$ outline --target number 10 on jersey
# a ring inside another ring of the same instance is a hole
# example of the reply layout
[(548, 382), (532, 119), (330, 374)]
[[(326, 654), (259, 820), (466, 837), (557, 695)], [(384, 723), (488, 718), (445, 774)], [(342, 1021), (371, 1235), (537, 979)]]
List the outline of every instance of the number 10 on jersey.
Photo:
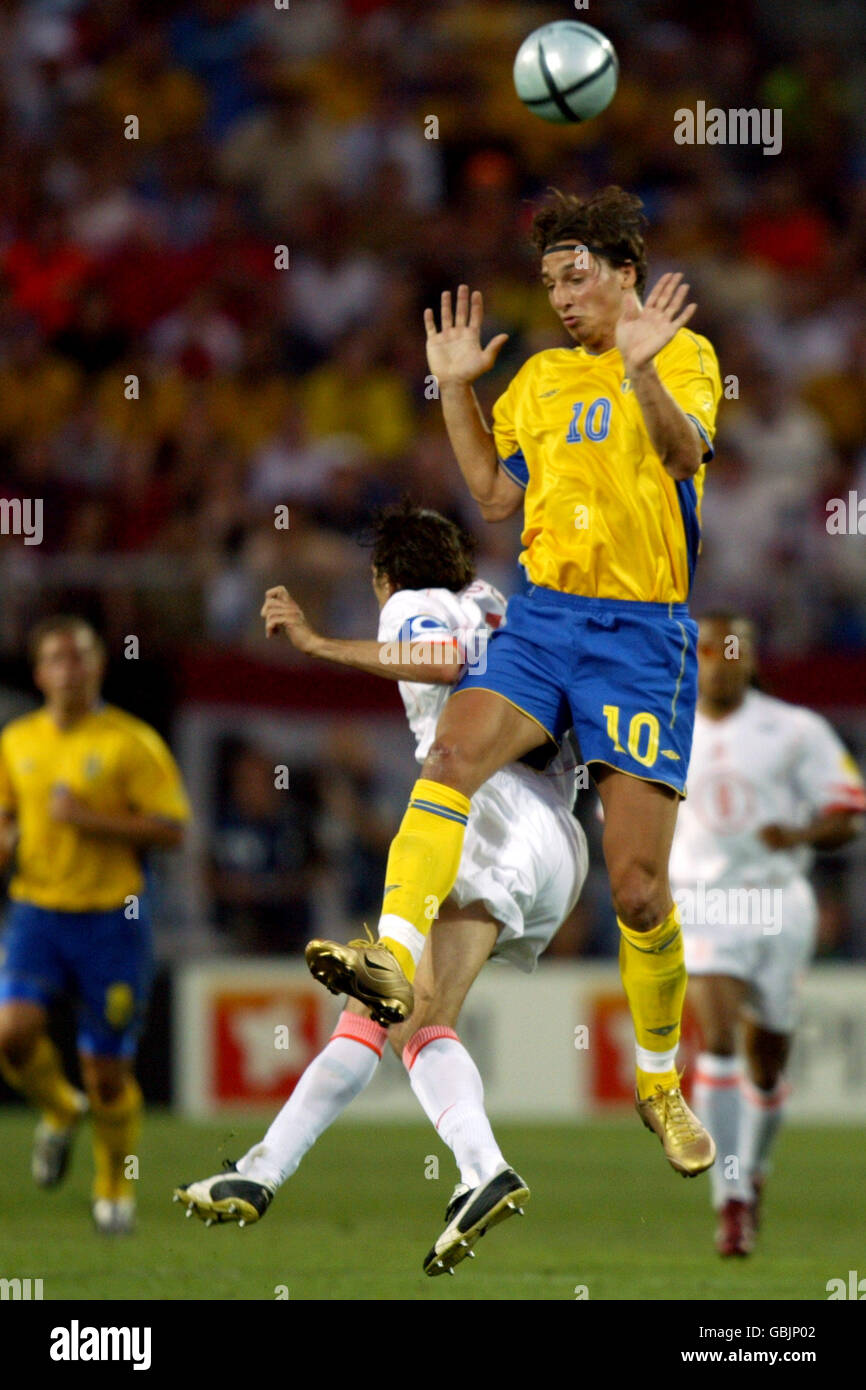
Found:
[[(644, 766), (654, 765), (658, 755), (660, 731), (658, 719), (651, 712), (637, 712), (631, 719), (628, 728), (627, 748), (630, 755)], [(620, 707), (616, 705), (604, 705), (603, 710), (607, 723), (607, 731), (616, 752), (626, 752), (619, 740)], [(646, 748), (641, 752), (641, 745), (645, 729), (647, 731)]]

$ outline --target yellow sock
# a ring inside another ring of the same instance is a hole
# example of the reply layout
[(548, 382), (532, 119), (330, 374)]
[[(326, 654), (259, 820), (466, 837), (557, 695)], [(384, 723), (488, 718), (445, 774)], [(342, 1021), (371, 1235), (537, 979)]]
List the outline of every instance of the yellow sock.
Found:
[(382, 915), (379, 925), (380, 938), (396, 957), (411, 982), (426, 938), (442, 904), (452, 889), (458, 872), (470, 802), (462, 793), (434, 781), (419, 779), (413, 788), (408, 808), (389, 852)]
[[(680, 1035), (680, 1027), (687, 980), (679, 912), (675, 904), (662, 922), (647, 932), (639, 932), (629, 928), (618, 919), (621, 935), (619, 958), (621, 976), (630, 1007), (638, 1052), (637, 1086), (640, 1099), (647, 1099), (659, 1084), (666, 1088), (680, 1085), (674, 1059)], [(654, 1065), (649, 1054), (658, 1054), (658, 1063)]]
[(10, 1085), (25, 1096), (28, 1101), (42, 1111), (44, 1121), (58, 1129), (66, 1128), (81, 1114), (81, 1095), (64, 1076), (60, 1054), (47, 1034), (41, 1034), (27, 1060), (21, 1067), (14, 1067), (0, 1051), (0, 1069)]
[[(123, 1092), (109, 1104), (92, 1097), (93, 1147), (95, 1170), (93, 1198), (115, 1200), (131, 1193), (137, 1170), (136, 1146), (139, 1138), (143, 1098), (137, 1082), (133, 1077), (127, 1077)], [(127, 1174), (127, 1159), (136, 1158), (136, 1168)]]

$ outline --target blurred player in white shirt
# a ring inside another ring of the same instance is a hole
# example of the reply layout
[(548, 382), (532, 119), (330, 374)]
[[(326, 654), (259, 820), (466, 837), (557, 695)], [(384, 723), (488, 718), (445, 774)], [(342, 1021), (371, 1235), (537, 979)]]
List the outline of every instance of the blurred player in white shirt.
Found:
[[(788, 1093), (783, 1075), (797, 1018), (799, 985), (813, 952), (817, 920), (816, 900), (807, 876), (816, 850), (836, 850), (856, 835), (866, 803), (862, 778), (853, 758), (826, 720), (809, 710), (772, 698), (753, 686), (756, 640), (751, 622), (730, 612), (704, 616), (700, 621), (698, 705), (686, 800), (680, 807), (670, 863), (671, 884), (682, 915), (690, 1002), (697, 1014), (704, 1044), (695, 1073), (694, 1106), (716, 1141), (719, 1156), (711, 1174), (713, 1204), (718, 1214), (716, 1246), (722, 1256), (747, 1255), (753, 1249), (761, 1191)], [(742, 1029), (745, 1069), (738, 1054), (738, 1030)]]
[[(501, 958), (528, 972), (576, 903), (588, 869), (585, 834), (571, 813), (577, 785), (576, 762), (569, 738), (543, 773), (515, 763), (495, 773), (473, 797), (457, 880), (448, 901), (430, 905), (431, 927), (416, 977), (414, 1011), (404, 1023), (381, 1026), (362, 1002), (350, 997), (331, 1040), (308, 1068), (262, 1141), (238, 1161), (235, 1171), (176, 1188), (177, 1198), (205, 1221), (255, 1221), (266, 1211), (278, 1187), (295, 1171), (307, 1149), (371, 1080), (388, 1040), (405, 1065), (413, 1091), (442, 1139), (453, 1150), (461, 1177), (446, 1211), (445, 1227), (423, 1263), (428, 1275), (451, 1272), (486, 1230), (512, 1214), (529, 1196), (528, 1187), (502, 1156), (485, 1112), (481, 1076), (455, 1031), (464, 999), (487, 958)], [(471, 539), (440, 514), (403, 504), (380, 513), (374, 523), (373, 586), (381, 610), (377, 640), (332, 640), (314, 632), (285, 588), (269, 589), (262, 612), (269, 637), (284, 631), (299, 651), (398, 681), (420, 763), (426, 758), (447, 693), (467, 664), (484, 661), (487, 636), (504, 620), (506, 601), (491, 585), (474, 577)]]

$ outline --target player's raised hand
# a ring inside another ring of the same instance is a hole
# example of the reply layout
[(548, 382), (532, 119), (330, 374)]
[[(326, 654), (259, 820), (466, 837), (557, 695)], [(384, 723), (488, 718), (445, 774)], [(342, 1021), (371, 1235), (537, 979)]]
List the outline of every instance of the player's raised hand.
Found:
[(682, 274), (677, 272), (664, 274), (658, 281), (642, 306), (634, 292), (626, 294), (615, 332), (617, 346), (623, 356), (627, 377), (632, 375), (650, 363), (654, 357), (692, 317), (697, 307), (695, 303), (686, 303), (690, 285), (682, 282)]
[(468, 384), (492, 368), (500, 350), (508, 338), (508, 334), (498, 334), (482, 349), (480, 338), (483, 314), (483, 298), (480, 291), (474, 291), (470, 296), (468, 285), (459, 285), (453, 312), (451, 291), (444, 291), (441, 298), (441, 328), (437, 331), (433, 310), (428, 308), (423, 312), (427, 338), (427, 356), (430, 369), (440, 386), (458, 383)]
[(301, 609), (284, 586), (277, 586), (267, 591), (260, 615), (265, 621), (266, 636), (270, 638), (281, 633), (285, 634), (296, 648), (304, 652), (310, 652), (316, 643), (317, 635), (309, 625)]

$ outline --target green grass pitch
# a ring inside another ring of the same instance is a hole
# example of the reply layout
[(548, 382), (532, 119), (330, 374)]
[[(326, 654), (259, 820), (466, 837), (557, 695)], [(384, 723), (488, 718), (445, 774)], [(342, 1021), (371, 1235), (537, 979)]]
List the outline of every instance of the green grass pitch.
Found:
[[(427, 1126), (338, 1124), (318, 1142), (260, 1224), (242, 1231), (232, 1224), (208, 1229), (170, 1201), (173, 1184), (209, 1175), (260, 1137), (262, 1126), (230, 1123), (192, 1124), (162, 1112), (149, 1112), (140, 1148), (139, 1227), (133, 1238), (101, 1238), (89, 1224), (89, 1136), (82, 1132), (64, 1187), (46, 1194), (32, 1187), (28, 1165), (33, 1119), (20, 1108), (0, 1111), (1, 1277), (43, 1278), (44, 1299), (273, 1300), (283, 1287), (291, 1300), (573, 1300), (584, 1285), (590, 1300), (827, 1300), (826, 1281), (863, 1267), (862, 1226), (851, 1217), (860, 1207), (864, 1131), (851, 1128), (792, 1127), (782, 1134), (758, 1249), (750, 1259), (722, 1261), (713, 1253), (707, 1179), (684, 1180), (667, 1167), (659, 1146), (633, 1118), (605, 1124), (496, 1127), (502, 1148), (533, 1190), (525, 1219), (514, 1218), (485, 1237), (452, 1277), (428, 1278), (420, 1265), (436, 1234), (455, 1179), (452, 1157)], [(439, 1178), (428, 1177), (431, 1156), (439, 1159)]]

